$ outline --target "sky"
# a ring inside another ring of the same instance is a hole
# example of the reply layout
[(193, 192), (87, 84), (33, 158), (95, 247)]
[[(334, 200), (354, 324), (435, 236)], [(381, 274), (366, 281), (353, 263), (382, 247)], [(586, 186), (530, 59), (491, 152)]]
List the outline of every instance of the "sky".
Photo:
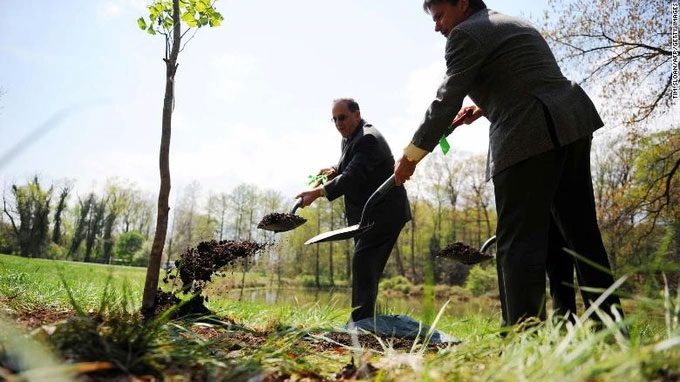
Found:
[[(307, 176), (338, 161), (341, 137), (330, 120), (333, 98), (354, 97), (360, 104), (363, 117), (383, 133), (397, 158), (410, 140), (434, 95), (446, 69), (443, 56), (445, 38), (435, 32), (431, 17), (423, 12), (420, 0), (268, 1), (220, 0), (215, 5), (226, 19), (219, 28), (201, 28), (179, 56), (170, 158), (173, 194), (195, 180), (205, 192), (228, 192), (241, 182), (278, 190), (291, 198), (306, 187)], [(159, 188), (158, 157), (165, 78), (163, 37), (148, 35), (137, 28), (136, 19), (145, 14), (146, 0), (86, 0), (50, 1), (0, 0), (0, 89), (0, 159), (13, 154), (0, 164), (0, 181), (4, 187), (14, 182), (23, 183), (37, 173), (45, 183), (71, 180), (80, 194), (101, 190), (109, 178), (132, 184), (152, 194)], [(484, 119), (456, 130), (449, 140), (455, 149), (485, 154), (488, 146), (488, 121)], [(486, 0), (488, 7), (511, 15), (537, 18), (547, 8), (546, 0)], [(16, 152), (10, 151), (26, 139), (31, 143)]]

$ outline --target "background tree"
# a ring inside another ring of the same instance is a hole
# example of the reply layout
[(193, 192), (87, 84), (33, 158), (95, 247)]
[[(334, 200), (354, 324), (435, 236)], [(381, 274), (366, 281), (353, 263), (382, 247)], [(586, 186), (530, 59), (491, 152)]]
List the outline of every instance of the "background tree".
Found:
[(85, 200), (79, 198), (79, 205), (77, 208), (76, 214), (77, 218), (71, 244), (68, 253), (68, 257), (72, 259), (76, 259), (78, 248), (79, 250), (80, 245), (85, 238), (87, 232), (88, 218), (90, 211), (94, 204), (96, 197), (94, 193), (90, 193)]
[(62, 215), (67, 206), (67, 200), (71, 190), (71, 185), (66, 185), (61, 188), (59, 195), (58, 201), (54, 213), (54, 221), (52, 237), (52, 242), (58, 245), (62, 245)]
[(137, 231), (132, 231), (126, 232), (121, 234), (116, 242), (114, 250), (115, 257), (123, 264), (129, 265), (132, 264), (135, 256), (142, 248), (144, 241), (143, 235)]
[(580, 82), (588, 82), (600, 88), (599, 95), (607, 101), (602, 111), (626, 124), (635, 124), (650, 118), (663, 115), (671, 107), (671, 51), (667, 48), (671, 37), (671, 18), (670, 3), (666, 0), (549, 0), (550, 11), (546, 13), (542, 23), (543, 32), (563, 67), (576, 72)]
[(9, 206), (5, 197), (3, 195), (3, 211), (10, 221), (21, 256), (30, 257), (42, 257), (47, 243), (49, 227), (49, 221), (50, 203), (53, 187), (43, 191), (37, 176), (27, 184), (23, 186), (12, 185), (11, 191), (13, 198), (13, 202)]
[(106, 209), (109, 200), (103, 197), (98, 200), (94, 199), (91, 207), (87, 225), (87, 230), (85, 238), (85, 248), (84, 261), (89, 262), (93, 261), (92, 254), (93, 256), (93, 250), (97, 250), (95, 244), (101, 234), (103, 226)]
[[(179, 53), (194, 36), (189, 37), (182, 46), (182, 38), (190, 31), (206, 26), (215, 27), (219, 26), (224, 17), (214, 8), (214, 2), (209, 0), (157, 0), (147, 7), (149, 11), (148, 20), (141, 16), (137, 21), (140, 29), (145, 30), (151, 35), (160, 34), (164, 36), (165, 44), (165, 57), (166, 81), (162, 117), (162, 130), (159, 159), (160, 175), (161, 180), (158, 201), (156, 228), (145, 283), (142, 305), (142, 309), (146, 312), (150, 312), (153, 307), (158, 283), (161, 260), (167, 232), (169, 205), (168, 200), (170, 189), (169, 150), (171, 134), (172, 114), (174, 103), (174, 82), (177, 69)], [(180, 19), (185, 23), (186, 27), (183, 32)]]

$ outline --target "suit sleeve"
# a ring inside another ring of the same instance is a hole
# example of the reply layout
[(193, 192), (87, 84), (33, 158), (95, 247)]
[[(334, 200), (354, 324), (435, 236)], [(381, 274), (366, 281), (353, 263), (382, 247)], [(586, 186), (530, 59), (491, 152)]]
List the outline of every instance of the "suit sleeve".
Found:
[(368, 174), (372, 171), (376, 164), (376, 157), (378, 142), (375, 136), (369, 135), (365, 135), (354, 145), (352, 158), (342, 173), (338, 174), (335, 178), (324, 185), (324, 189), (329, 202), (345, 194), (348, 189), (357, 187), (363, 183), (368, 179)]
[(464, 98), (469, 92), (478, 74), (483, 61), (483, 49), (478, 40), (461, 30), (454, 29), (448, 39), (445, 54), (447, 68), (446, 75), (437, 92), (437, 96), (428, 109), (422, 122), (413, 137), (411, 144), (423, 150), (432, 151), (460, 109)]

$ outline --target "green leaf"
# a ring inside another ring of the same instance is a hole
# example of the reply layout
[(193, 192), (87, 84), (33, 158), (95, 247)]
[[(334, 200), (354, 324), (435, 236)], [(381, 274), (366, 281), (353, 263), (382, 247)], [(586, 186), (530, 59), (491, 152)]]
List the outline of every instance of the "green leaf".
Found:
[(212, 16), (210, 18), (209, 25), (212, 27), (216, 27), (220, 26), (223, 19), (222, 15), (218, 12), (214, 12)]
[(195, 18), (193, 13), (187, 12), (181, 16), (181, 19), (186, 22), (188, 26), (193, 27), (197, 26), (197, 22)]
[(196, 3), (196, 9), (200, 12), (205, 12), (208, 8), (204, 2), (200, 1)]
[(142, 30), (148, 29), (145, 21), (143, 17), (139, 17), (137, 21), (138, 25), (138, 27)]
[(204, 26), (208, 24), (209, 20), (208, 16), (204, 16), (206, 15), (200, 17), (199, 22), (201, 26)]
[(151, 35), (156, 35), (156, 31), (154, 30), (152, 25), (151, 24), (147, 30), (147, 33)]

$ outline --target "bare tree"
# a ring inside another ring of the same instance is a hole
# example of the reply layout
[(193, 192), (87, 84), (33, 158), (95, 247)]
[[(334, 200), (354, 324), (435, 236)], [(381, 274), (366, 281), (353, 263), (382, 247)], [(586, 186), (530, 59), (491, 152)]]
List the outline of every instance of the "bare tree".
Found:
[(624, 124), (636, 124), (649, 118), (662, 115), (671, 107), (671, 92), (672, 70), (670, 69), (672, 53), (667, 47), (671, 37), (671, 13), (669, 0), (549, 0), (551, 10), (545, 14), (542, 24), (543, 32), (550, 43), (559, 61), (568, 69), (575, 72), (582, 82), (591, 82), (602, 89), (601, 96), (608, 101), (603, 110), (613, 117), (621, 117)]

